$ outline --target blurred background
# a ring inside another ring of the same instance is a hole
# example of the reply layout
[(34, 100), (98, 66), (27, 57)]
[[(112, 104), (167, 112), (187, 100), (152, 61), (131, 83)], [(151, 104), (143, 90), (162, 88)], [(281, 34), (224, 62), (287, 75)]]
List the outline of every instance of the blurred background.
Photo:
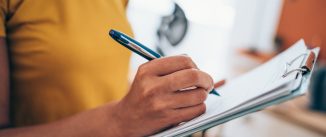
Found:
[[(208, 130), (204, 133), (196, 133), (194, 136), (246, 137), (272, 137), (276, 136), (289, 137), (326, 137), (326, 71), (325, 67), (326, 59), (326, 0), (320, 0), (212, 0), (129, 0), (128, 13), (128, 17), (134, 32), (136, 39), (166, 56), (181, 54), (186, 54), (192, 57), (201, 70), (208, 72), (216, 81), (223, 79), (231, 79), (246, 72), (270, 59), (275, 55), (289, 47), (302, 37), (310, 48), (317, 47), (321, 47), (321, 54), (318, 60), (318, 65), (314, 74), (311, 86), (309, 90), (309, 94), (276, 106), (274, 106), (263, 111), (246, 116)], [(131, 79), (136, 71), (137, 67), (146, 61), (134, 54), (131, 59)]]

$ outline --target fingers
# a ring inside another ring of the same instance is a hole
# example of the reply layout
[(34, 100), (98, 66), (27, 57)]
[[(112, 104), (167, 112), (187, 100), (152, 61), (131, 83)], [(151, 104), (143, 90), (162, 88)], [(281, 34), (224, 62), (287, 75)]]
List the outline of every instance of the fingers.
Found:
[(206, 111), (206, 107), (204, 103), (191, 107), (184, 108), (178, 109), (175, 110), (172, 115), (174, 115), (174, 124), (178, 124), (179, 123), (188, 121), (202, 114)]
[(167, 57), (156, 59), (146, 63), (141, 66), (142, 68), (147, 70), (147, 72), (158, 76), (163, 76), (177, 71), (186, 69), (197, 68), (197, 67), (190, 57), (183, 55), (178, 55), (180, 56), (175, 56)]
[(174, 109), (184, 108), (198, 105), (203, 103), (206, 99), (208, 95), (207, 91), (205, 89), (201, 88), (197, 88), (195, 89), (184, 91), (180, 91), (170, 95), (169, 100), (170, 100), (169, 102), (170, 106)]
[(197, 87), (205, 89), (208, 93), (213, 87), (213, 79), (206, 73), (196, 69), (188, 69), (184, 70), (181, 70), (166, 76), (164, 76), (162, 80), (165, 85), (169, 85), (164, 87), (169, 89), (167, 89), (167, 91), (179, 91), (179, 90), (191, 87)]

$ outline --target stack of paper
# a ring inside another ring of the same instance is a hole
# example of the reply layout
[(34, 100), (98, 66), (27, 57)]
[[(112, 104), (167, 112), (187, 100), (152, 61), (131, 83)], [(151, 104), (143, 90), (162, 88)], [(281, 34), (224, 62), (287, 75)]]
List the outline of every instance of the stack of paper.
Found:
[[(303, 86), (302, 81), (303, 77), (297, 73), (290, 74), (286, 77), (282, 77), (286, 70), (286, 64), (292, 63), (288, 68), (289, 71), (301, 67), (306, 59), (306, 56), (300, 56), (309, 53), (302, 39), (292, 47), (271, 60), (257, 68), (233, 80), (229, 80), (226, 85), (218, 89), (218, 91), (222, 96), (209, 95), (209, 96), (205, 103), (207, 107), (206, 113), (190, 121), (184, 123), (178, 126), (155, 135), (153, 136), (173, 136), (188, 135), (192, 133), (227, 121), (263, 108), (272, 105), (271, 103), (280, 103), (276, 101), (288, 96), (292, 97), (302, 95), (304, 92), (294, 94), (294, 91), (298, 91)], [(306, 91), (305, 89), (300, 91)], [(286, 100), (291, 98), (285, 98)]]

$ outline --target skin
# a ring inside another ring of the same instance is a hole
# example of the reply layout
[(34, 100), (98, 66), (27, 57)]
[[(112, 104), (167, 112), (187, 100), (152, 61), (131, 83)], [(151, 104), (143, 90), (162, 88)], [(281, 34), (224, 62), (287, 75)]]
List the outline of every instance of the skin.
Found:
[[(181, 122), (187, 121), (204, 113), (206, 108), (204, 102), (207, 97), (208, 93), (214, 86), (212, 78), (206, 73), (199, 70), (190, 58), (186, 56), (173, 56), (154, 60), (141, 65), (139, 68), (134, 81), (131, 86), (130, 90), (124, 98), (115, 102), (111, 102), (92, 110), (86, 111), (64, 119), (51, 123), (41, 125), (18, 128), (4, 129), (0, 130), (0, 136), (13, 137), (19, 136), (30, 137), (50, 137), (54, 136), (69, 137), (88, 137), (93, 136), (100, 137), (115, 136), (113, 137), (135, 136), (143, 136), (150, 135), (172, 126), (176, 125)], [(8, 110), (9, 106), (8, 102), (9, 86), (9, 79), (8, 58), (5, 39), (0, 37), (0, 107), (0, 125), (4, 127), (9, 124), (9, 119)], [(179, 91), (189, 87), (198, 87), (195, 89)]]

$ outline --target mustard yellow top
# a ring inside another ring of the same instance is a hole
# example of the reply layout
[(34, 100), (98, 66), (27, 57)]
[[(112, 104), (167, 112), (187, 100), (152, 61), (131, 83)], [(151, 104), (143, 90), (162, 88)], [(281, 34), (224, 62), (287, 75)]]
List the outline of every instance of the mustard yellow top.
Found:
[(125, 49), (110, 38), (108, 34), (109, 29), (113, 28), (131, 35), (131, 30), (126, 18), (125, 8), (126, 4), (126, 0), (0, 0), (0, 37), (6, 37), (10, 51), (11, 63), (11, 116), (14, 126), (18, 126), (29, 125), (48, 122), (63, 118), (84, 110), (96, 107), (107, 102), (123, 97), (127, 90), (128, 86), (127, 75), (130, 53)]

